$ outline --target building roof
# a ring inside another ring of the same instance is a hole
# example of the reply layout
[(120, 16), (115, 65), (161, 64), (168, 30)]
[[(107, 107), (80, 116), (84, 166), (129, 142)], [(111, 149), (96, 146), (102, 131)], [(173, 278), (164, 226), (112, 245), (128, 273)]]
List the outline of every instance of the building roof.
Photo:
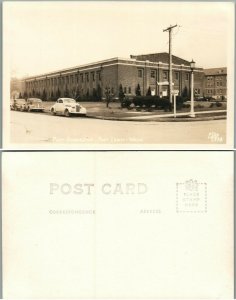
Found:
[(227, 75), (227, 68), (225, 67), (221, 67), (223, 68), (213, 68), (205, 69), (203, 70), (206, 76), (221, 75)]
[[(169, 53), (165, 52), (160, 52), (162, 53), (143, 54), (141, 55), (130, 55), (130, 58), (139, 60), (140, 61), (144, 61), (148, 60), (152, 62), (157, 62), (168, 63), (169, 61)], [(179, 57), (172, 55), (172, 63), (179, 65), (183, 64), (185, 65), (189, 65), (190, 63), (190, 62)]]

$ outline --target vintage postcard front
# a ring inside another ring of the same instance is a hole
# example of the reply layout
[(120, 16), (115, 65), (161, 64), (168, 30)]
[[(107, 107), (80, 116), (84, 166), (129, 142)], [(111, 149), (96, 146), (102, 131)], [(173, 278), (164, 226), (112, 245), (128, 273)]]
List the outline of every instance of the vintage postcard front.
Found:
[(64, 299), (75, 298), (144, 298), (215, 298), (220, 299), (233, 298), (233, 153), (227, 152), (92, 152), (71, 152), (61, 153), (43, 152), (19, 153), (3, 153), (3, 286), (4, 298), (45, 298), (49, 299), (56, 298)]
[(5, 149), (166, 149), (232, 149), (234, 138), (234, 10), (234, 2), (133, 1), (4, 1), (3, 7), (3, 144)]

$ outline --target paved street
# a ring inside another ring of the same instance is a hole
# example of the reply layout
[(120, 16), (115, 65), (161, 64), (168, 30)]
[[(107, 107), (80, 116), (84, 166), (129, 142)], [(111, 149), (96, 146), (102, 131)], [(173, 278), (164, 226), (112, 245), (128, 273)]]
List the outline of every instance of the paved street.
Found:
[(211, 144), (214, 143), (225, 143), (226, 120), (199, 121), (179, 122), (149, 122), (127, 121), (115, 121), (76, 117), (68, 118), (61, 116), (53, 116), (43, 113), (29, 113), (25, 112), (11, 111), (11, 142), (16, 143), (47, 143), (51, 144), (56, 143), (135, 143), (159, 144), (188, 143), (190, 144), (195, 143)]

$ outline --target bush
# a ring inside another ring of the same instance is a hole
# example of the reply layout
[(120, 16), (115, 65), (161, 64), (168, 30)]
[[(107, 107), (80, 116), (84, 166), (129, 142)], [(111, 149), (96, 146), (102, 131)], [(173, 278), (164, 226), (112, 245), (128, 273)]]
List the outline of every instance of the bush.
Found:
[(125, 98), (121, 101), (121, 107), (124, 108), (129, 108), (132, 103), (132, 100), (127, 97)]
[(152, 108), (150, 107), (154, 107), (157, 109), (171, 110), (171, 105), (168, 98), (161, 98), (158, 96), (135, 96), (133, 100), (133, 104), (137, 107), (141, 108), (144, 107), (148, 109)]
[(215, 103), (211, 103), (209, 106), (209, 108), (213, 108), (215, 105)]
[(204, 108), (204, 105), (198, 104), (194, 107), (196, 108), (200, 108), (198, 109)]
[(216, 102), (216, 107), (222, 107), (222, 103), (220, 102)]
[(183, 104), (183, 108), (190, 108), (190, 104)]

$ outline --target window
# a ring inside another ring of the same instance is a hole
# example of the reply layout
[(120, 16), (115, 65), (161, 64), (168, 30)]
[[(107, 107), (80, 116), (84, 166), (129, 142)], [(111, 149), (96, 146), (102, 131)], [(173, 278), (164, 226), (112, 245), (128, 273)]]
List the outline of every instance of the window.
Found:
[(80, 74), (81, 81), (83, 84), (84, 79), (83, 74)]
[(220, 88), (219, 93), (222, 94), (222, 90)]
[(216, 82), (216, 85), (219, 86), (219, 82)]
[(124, 93), (127, 93), (127, 90), (125, 86), (124, 89)]
[(101, 72), (99, 71), (97, 72), (98, 78), (99, 82), (101, 79)]
[(131, 94), (131, 87), (128, 88), (128, 93)]
[(189, 73), (186, 73), (186, 78), (184, 79), (189, 80)]
[(144, 70), (140, 69), (138, 71), (138, 77), (141, 78), (143, 77), (143, 71)]
[(66, 79), (66, 83), (69, 84), (69, 76), (67, 76)]
[(74, 82), (74, 78), (72, 74), (70, 77), (70, 81), (72, 85)]
[(151, 70), (151, 78), (156, 78), (156, 71), (155, 70)]
[(163, 80), (168, 80), (168, 71), (163, 71)]
[(93, 72), (91, 73), (92, 81), (95, 81), (95, 73)]
[(90, 74), (86, 73), (86, 81), (89, 82), (89, 75)]
[(175, 79), (178, 80), (179, 80), (179, 73), (177, 71), (175, 74)]

